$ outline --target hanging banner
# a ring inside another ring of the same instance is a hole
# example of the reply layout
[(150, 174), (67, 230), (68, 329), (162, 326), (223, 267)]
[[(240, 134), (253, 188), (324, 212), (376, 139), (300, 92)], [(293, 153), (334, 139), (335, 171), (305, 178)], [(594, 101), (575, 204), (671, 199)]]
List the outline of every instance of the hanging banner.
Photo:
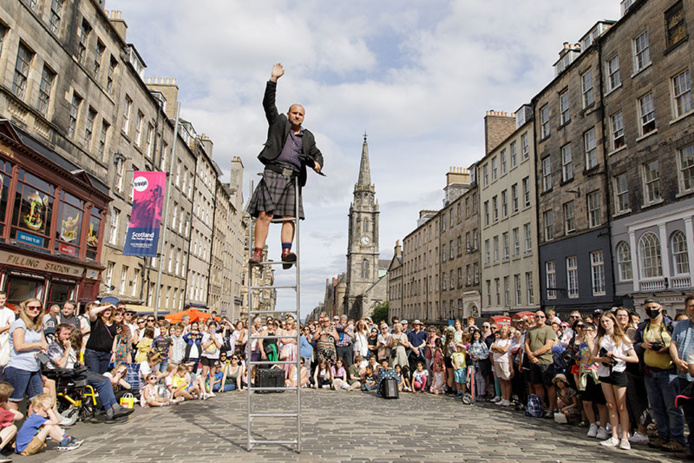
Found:
[(166, 172), (135, 171), (133, 185), (133, 206), (124, 248), (123, 255), (127, 255), (147, 257), (157, 257), (159, 235), (164, 199), (164, 193), (166, 178)]

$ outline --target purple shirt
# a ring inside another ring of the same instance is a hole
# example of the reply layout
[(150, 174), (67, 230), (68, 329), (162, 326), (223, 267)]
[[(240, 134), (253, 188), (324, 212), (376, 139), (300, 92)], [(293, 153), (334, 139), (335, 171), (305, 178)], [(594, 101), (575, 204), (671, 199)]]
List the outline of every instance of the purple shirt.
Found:
[(296, 134), (291, 130), (290, 130), (281, 152), (276, 161), (282, 164), (286, 164), (294, 166), (300, 169), (301, 167), (301, 162), (298, 156), (302, 153), (303, 135), (303, 129), (301, 129), (300, 133)]

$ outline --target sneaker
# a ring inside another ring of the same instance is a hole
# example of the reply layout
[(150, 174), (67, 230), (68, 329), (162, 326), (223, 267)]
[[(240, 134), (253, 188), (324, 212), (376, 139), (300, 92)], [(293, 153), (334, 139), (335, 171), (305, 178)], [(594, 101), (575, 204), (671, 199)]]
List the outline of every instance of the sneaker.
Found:
[(595, 438), (596, 436), (598, 431), (598, 427), (596, 423), (591, 423), (589, 429), (587, 433), (587, 437)]
[(600, 444), (606, 447), (616, 447), (620, 444), (620, 440), (614, 437), (611, 437), (607, 439), (600, 442)]
[(625, 450), (630, 450), (631, 448), (631, 446), (629, 440), (625, 439), (621, 439), (619, 446), (620, 449)]
[(59, 445), (56, 449), (59, 451), (67, 451), (74, 450), (80, 447), (84, 440), (77, 440), (73, 437), (69, 437), (62, 440)]
[(632, 444), (648, 444), (649, 440), (647, 436), (645, 436), (637, 431), (629, 438), (629, 442)]
[(506, 400), (505, 399), (502, 403), (502, 406), (507, 407), (511, 406), (513, 404), (510, 401)]
[(490, 401), (490, 402), (495, 403), (496, 403), (502, 400), (502, 398), (498, 396), (493, 397)]
[(595, 436), (597, 439), (602, 440), (606, 439), (609, 437), (609, 433), (607, 431), (604, 427), (600, 427), (597, 432)]
[(668, 441), (660, 437), (657, 438), (648, 442), (648, 446), (652, 448), (661, 448), (668, 443)]
[(551, 410), (547, 410), (546, 412), (545, 410), (544, 417), (546, 419), (554, 419), (554, 412)]
[(80, 445), (78, 444), (73, 444), (71, 443), (64, 446), (60, 446), (56, 447), (56, 450), (59, 451), (69, 451), (74, 450), (80, 447)]
[(216, 397), (216, 394), (214, 392), (210, 392), (209, 394), (208, 392), (208, 397)]
[(179, 397), (175, 399), (174, 398), (173, 403), (178, 404), (184, 401), (186, 399), (183, 397)]
[(687, 448), (682, 444), (674, 440), (670, 440), (669, 442), (661, 447), (662, 449), (663, 450), (671, 452), (683, 452), (687, 450)]
[(505, 401), (502, 398), (501, 400), (494, 402), (497, 406), (503, 406)]

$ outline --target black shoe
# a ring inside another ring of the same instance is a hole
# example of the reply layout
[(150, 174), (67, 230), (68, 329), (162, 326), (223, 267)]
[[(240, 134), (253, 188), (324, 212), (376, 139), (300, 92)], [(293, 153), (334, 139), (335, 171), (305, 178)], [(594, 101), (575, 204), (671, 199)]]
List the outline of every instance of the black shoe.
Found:
[(283, 252), (282, 255), (283, 269), (289, 269), (293, 266), (297, 259), (297, 255), (291, 252), (286, 252), (288, 253)]
[(130, 409), (121, 407), (119, 410), (114, 412), (112, 417), (113, 419), (117, 419), (122, 417), (126, 417), (130, 415), (134, 412), (134, 409)]
[(112, 424), (123, 423), (127, 421), (128, 420), (127, 416), (123, 416), (117, 417), (113, 416), (115, 417), (107, 417), (104, 421), (105, 424)]

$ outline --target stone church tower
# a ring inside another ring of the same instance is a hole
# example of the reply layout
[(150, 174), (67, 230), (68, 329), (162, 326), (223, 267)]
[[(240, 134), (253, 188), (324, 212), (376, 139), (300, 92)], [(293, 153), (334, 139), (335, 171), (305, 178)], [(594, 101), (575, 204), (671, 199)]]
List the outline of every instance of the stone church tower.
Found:
[(379, 243), (379, 207), (375, 197), (375, 188), (371, 180), (367, 139), (365, 133), (364, 138), (358, 181), (355, 185), (353, 194), (354, 198), (349, 210), (349, 223), (346, 290), (344, 312), (351, 318), (357, 319), (363, 316), (366, 308), (362, 307), (362, 295), (378, 281)]

